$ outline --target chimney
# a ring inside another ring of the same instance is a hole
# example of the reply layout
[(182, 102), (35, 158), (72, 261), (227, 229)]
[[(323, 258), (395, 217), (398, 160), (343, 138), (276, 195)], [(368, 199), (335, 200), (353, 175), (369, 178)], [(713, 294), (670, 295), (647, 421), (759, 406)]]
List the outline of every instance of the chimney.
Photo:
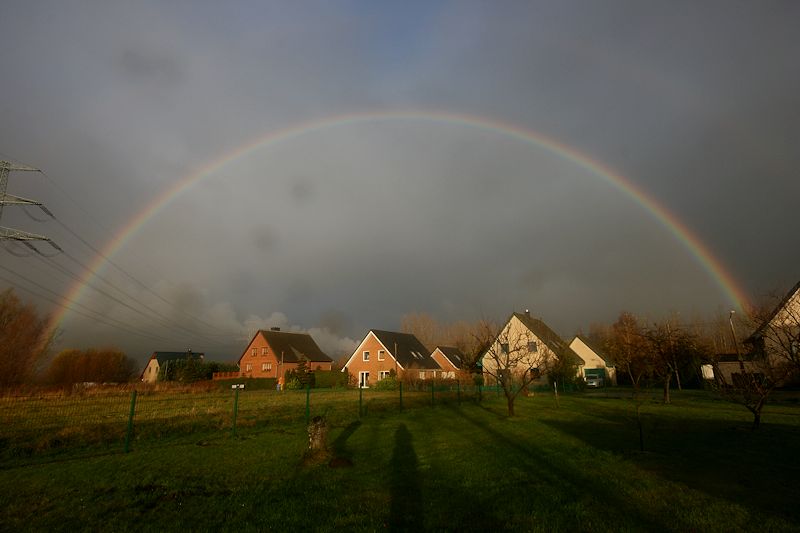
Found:
[(280, 331), (280, 327), (272, 327), (271, 326), (270, 331)]

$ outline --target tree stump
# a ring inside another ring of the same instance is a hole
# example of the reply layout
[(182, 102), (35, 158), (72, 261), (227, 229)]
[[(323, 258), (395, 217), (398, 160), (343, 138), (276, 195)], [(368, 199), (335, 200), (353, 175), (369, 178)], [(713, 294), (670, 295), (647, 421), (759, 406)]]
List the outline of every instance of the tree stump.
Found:
[(324, 417), (319, 416), (315, 416), (312, 420), (308, 427), (309, 441), (309, 451), (327, 451), (327, 443), (328, 427), (327, 422)]

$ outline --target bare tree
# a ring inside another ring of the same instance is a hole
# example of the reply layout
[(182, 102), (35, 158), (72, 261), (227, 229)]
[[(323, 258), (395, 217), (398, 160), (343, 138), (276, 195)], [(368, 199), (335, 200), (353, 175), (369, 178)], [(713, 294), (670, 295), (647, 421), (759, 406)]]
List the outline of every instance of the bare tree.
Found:
[(680, 370), (690, 365), (698, 365), (704, 352), (699, 337), (681, 326), (673, 319), (668, 319), (661, 323), (656, 323), (643, 334), (649, 344), (650, 368), (653, 374), (661, 381), (663, 388), (663, 403), (670, 403), (670, 387), (673, 377), (677, 380), (680, 388)]
[(718, 357), (711, 359), (714, 370), (714, 388), (723, 398), (741, 405), (750, 411), (753, 416), (753, 429), (757, 429), (760, 424), (762, 410), (773, 391), (778, 387), (791, 384), (800, 378), (800, 282), (782, 299), (773, 298), (773, 305), (751, 309), (743, 323), (754, 332), (744, 341), (744, 347), (740, 346), (736, 338), (732, 312), (730, 319), (731, 334), (737, 353), (736, 371), (725, 372)]
[(40, 316), (34, 306), (23, 304), (10, 288), (0, 294), (0, 386), (10, 386), (29, 383), (34, 379), (41, 363), (46, 357), (53, 338), (53, 334), (48, 327), (48, 318)]
[(437, 320), (427, 313), (415, 313), (405, 314), (401, 319), (401, 331), (405, 333), (412, 333), (430, 352), (439, 344), (443, 344), (443, 327)]
[(442, 323), (426, 313), (410, 313), (403, 316), (401, 320), (401, 331), (414, 334), (426, 348), (432, 351), (436, 346), (451, 346), (459, 349), (464, 356), (462, 363), (462, 371), (471, 373), (476, 371), (478, 362), (487, 348), (488, 341), (484, 338), (486, 329), (497, 331), (497, 326), (489, 320), (467, 321), (459, 321), (451, 323)]
[(754, 332), (746, 341), (756, 355), (768, 360), (776, 367), (785, 384), (800, 377), (800, 282), (785, 297), (779, 300), (775, 297), (771, 298), (774, 305), (771, 310), (765, 306), (751, 310), (750, 315), (751, 323), (756, 325)]
[(498, 331), (496, 327), (488, 323), (484, 323), (475, 344), (487, 346), (482, 361), (484, 375), (491, 377), (502, 389), (506, 399), (508, 416), (514, 416), (514, 403), (519, 394), (526, 393), (530, 384), (546, 373), (555, 362), (555, 358), (542, 342), (513, 317), (502, 330)]
[(55, 357), (48, 368), (46, 376), (48, 382), (52, 384), (63, 385), (86, 382), (113, 383), (121, 383), (129, 381), (136, 373), (136, 362), (117, 349), (113, 348), (96, 349), (92, 348), (85, 350), (69, 349), (61, 352)]
[(623, 311), (616, 322), (610, 328), (607, 337), (602, 345), (606, 353), (610, 356), (617, 368), (627, 374), (637, 394), (639, 390), (641, 379), (649, 374), (651, 370), (648, 354), (649, 347), (644, 335), (643, 329), (634, 315), (628, 312)]

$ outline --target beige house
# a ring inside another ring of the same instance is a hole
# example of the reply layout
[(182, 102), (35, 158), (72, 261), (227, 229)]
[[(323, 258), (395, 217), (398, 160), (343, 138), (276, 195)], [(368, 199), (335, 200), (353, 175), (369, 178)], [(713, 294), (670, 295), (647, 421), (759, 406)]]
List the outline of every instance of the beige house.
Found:
[(750, 361), (756, 368), (755, 372), (760, 372), (781, 385), (787, 385), (800, 378), (800, 282), (798, 282), (784, 297), (762, 323), (744, 342), (749, 348)]
[(548, 371), (562, 360), (579, 365), (582, 360), (572, 350), (556, 333), (539, 318), (533, 318), (527, 310), (525, 313), (513, 313), (495, 339), (484, 352), (481, 360), (485, 381), (490, 384), (495, 382), (498, 372), (509, 372), (523, 377), (527, 372), (532, 384), (545, 382)]
[(183, 360), (192, 359), (199, 359), (201, 362), (204, 358), (204, 353), (195, 353), (190, 350), (183, 352), (171, 352), (157, 351), (152, 354), (145, 368), (140, 376), (141, 381), (147, 383), (155, 383), (158, 379), (159, 372), (163, 369), (165, 373), (171, 363)]
[(613, 364), (610, 364), (597, 348), (594, 347), (587, 339), (579, 335), (574, 337), (569, 346), (576, 355), (580, 358), (582, 362), (579, 366), (577, 376), (586, 379), (592, 377), (600, 377), (606, 385), (616, 385), (616, 370)]

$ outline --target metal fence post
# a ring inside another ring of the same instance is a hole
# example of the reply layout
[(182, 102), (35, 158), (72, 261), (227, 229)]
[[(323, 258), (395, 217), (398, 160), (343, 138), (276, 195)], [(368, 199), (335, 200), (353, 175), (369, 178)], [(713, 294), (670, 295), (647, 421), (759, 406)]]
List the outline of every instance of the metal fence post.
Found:
[(131, 397), (128, 422), (125, 440), (124, 445), (124, 452), (128, 453), (130, 449), (130, 441), (132, 436), (133, 430), (133, 424), (135, 413), (136, 399), (137, 395), (137, 391), (133, 389)]
[(235, 389), (235, 393), (233, 413), (232, 430), (232, 434), (235, 438), (236, 434), (236, 424), (238, 412), (238, 408), (239, 390), (238, 385)]
[(306, 397), (305, 416), (306, 424), (308, 427), (310, 420), (310, 383), (307, 383), (306, 388)]

